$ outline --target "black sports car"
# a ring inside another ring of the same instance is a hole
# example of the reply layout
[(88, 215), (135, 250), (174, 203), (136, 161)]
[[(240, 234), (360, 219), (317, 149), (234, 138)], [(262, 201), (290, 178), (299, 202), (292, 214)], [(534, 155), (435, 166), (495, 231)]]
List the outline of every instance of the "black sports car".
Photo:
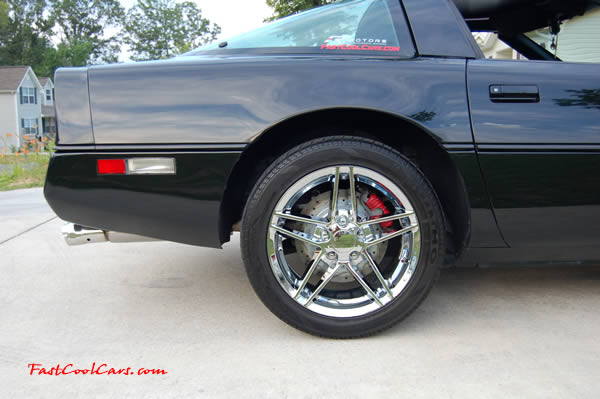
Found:
[[(562, 62), (524, 33), (548, 27), (551, 34), (557, 34), (561, 22), (594, 8), (598, 0), (481, 0), (350, 0), (297, 14), (226, 41), (212, 44), (166, 61), (61, 69), (56, 72), (57, 151), (50, 162), (44, 196), (59, 217), (71, 222), (64, 233), (69, 243), (133, 240), (135, 235), (217, 248), (239, 229), (243, 256), (250, 282), (267, 307), (284, 321), (307, 332), (332, 338), (371, 335), (403, 319), (425, 298), (442, 266), (516, 261), (600, 260), (600, 66), (593, 64)], [(485, 59), (470, 30), (494, 32), (529, 61)]]

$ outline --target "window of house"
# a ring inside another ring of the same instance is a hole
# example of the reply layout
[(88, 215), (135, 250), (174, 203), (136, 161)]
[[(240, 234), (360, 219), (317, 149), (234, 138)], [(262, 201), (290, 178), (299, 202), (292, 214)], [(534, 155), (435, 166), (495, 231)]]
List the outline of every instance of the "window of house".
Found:
[(56, 124), (54, 120), (55, 119), (49, 118), (48, 119), (44, 119), (42, 120), (43, 126), (43, 131), (45, 135), (48, 135), (56, 133)]
[(363, 54), (367, 53), (407, 57), (414, 56), (415, 51), (403, 12), (397, 0), (348, 0), (323, 6), (276, 21), (254, 30), (219, 43), (213, 43), (195, 50), (187, 55), (193, 55), (198, 53), (245, 49), (268, 49), (272, 52), (311, 53), (332, 53)]
[(36, 119), (21, 119), (21, 123), (24, 135), (25, 134), (38, 134), (38, 120)]
[(37, 89), (35, 88), (21, 87), (20, 92), (21, 100), (21, 104), (37, 104)]
[(52, 91), (51, 89), (47, 89), (46, 92), (46, 100), (48, 101), (52, 101)]

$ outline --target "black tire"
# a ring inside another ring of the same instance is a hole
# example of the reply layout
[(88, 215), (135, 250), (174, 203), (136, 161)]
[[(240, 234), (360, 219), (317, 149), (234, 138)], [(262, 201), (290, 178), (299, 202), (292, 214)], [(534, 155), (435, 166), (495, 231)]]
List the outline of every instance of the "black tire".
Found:
[[(258, 180), (249, 197), (243, 215), (241, 227), (241, 249), (248, 277), (256, 293), (267, 307), (282, 320), (294, 327), (314, 335), (336, 338), (348, 338), (372, 335), (394, 325), (406, 317), (424, 300), (437, 278), (445, 252), (445, 235), (444, 220), (440, 204), (434, 191), (425, 177), (411, 161), (390, 147), (370, 139), (346, 136), (335, 136), (313, 140), (293, 148), (271, 164)], [(344, 164), (350, 164), (374, 170), (386, 177), (402, 189), (412, 204), (419, 219), (421, 239), (421, 251), (417, 265), (410, 281), (401, 294), (376, 311), (361, 316), (344, 318), (325, 316), (314, 312), (297, 303), (279, 284), (270, 266), (266, 249), (267, 235), (271, 213), (287, 188), (307, 174), (320, 168)]]

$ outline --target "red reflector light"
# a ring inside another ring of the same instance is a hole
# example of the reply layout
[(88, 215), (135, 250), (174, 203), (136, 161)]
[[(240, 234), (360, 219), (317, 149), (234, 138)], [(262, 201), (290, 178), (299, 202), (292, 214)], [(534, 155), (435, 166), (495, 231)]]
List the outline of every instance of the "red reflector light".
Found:
[(97, 170), (99, 175), (106, 174), (126, 174), (126, 167), (124, 159), (98, 159), (97, 162)]

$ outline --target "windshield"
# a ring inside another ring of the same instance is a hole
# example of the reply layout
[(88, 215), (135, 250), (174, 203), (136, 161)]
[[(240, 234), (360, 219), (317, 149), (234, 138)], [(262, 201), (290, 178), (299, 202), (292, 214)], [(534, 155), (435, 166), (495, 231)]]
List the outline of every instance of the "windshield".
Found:
[[(394, 55), (414, 55), (414, 50), (406, 22), (395, 24), (390, 7), (395, 1), (383, 0), (349, 0), (320, 7), (276, 21), (244, 34), (199, 48), (187, 54), (195, 54), (199, 52), (218, 51), (224, 49), (291, 48), (325, 51), (370, 51), (390, 53)], [(401, 13), (401, 9), (397, 3), (397, 11)]]

